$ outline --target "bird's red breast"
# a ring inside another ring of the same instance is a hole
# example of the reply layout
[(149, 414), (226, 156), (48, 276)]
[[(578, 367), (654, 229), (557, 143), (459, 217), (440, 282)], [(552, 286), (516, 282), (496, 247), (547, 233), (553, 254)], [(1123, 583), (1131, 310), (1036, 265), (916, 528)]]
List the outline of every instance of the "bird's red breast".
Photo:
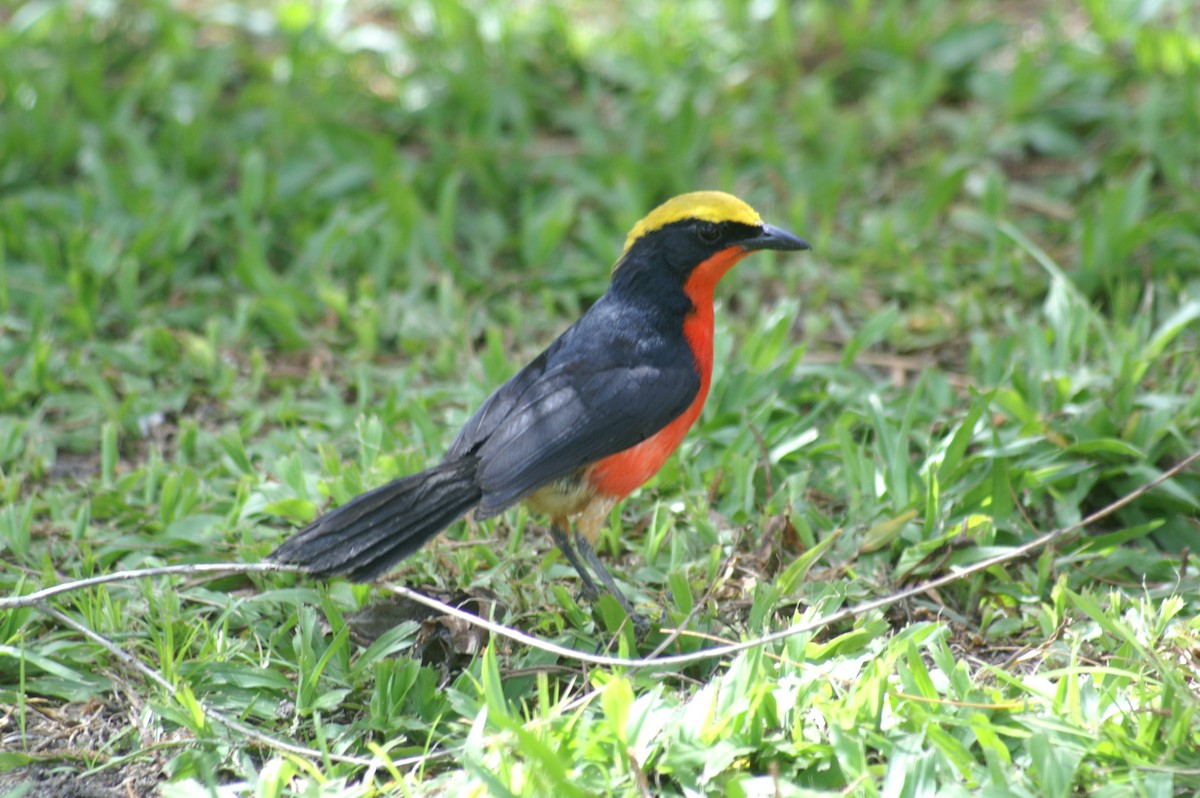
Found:
[(727, 271), (748, 253), (740, 246), (733, 246), (720, 251), (696, 266), (684, 286), (684, 291), (694, 306), (683, 322), (683, 332), (693, 355), (700, 378), (700, 387), (691, 405), (658, 432), (635, 446), (599, 460), (588, 470), (586, 478), (599, 494), (617, 499), (623, 498), (652, 477), (679, 445), (699, 415), (708, 395), (712, 377), (714, 317), (713, 300), (715, 287)]

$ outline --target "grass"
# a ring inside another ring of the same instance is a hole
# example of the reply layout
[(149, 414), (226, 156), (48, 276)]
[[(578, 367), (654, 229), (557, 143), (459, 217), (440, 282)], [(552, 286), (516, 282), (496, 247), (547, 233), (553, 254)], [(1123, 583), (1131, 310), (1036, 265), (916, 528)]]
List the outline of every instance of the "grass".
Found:
[[(434, 461), (474, 406), (597, 298), (626, 230), (663, 197), (700, 187), (730, 189), (816, 246), (802, 257), (754, 256), (719, 287), (717, 371), (707, 409), (677, 458), (615, 513), (599, 547), (631, 595), (666, 628), (684, 627), (665, 654), (750, 638), (939, 577), (1071, 524), (1153, 480), (1200, 448), (1200, 26), (1190, 3), (963, 2), (606, 4), (328, 4), (63, 3), (46, 0), (0, 10), (0, 587), (12, 597), (71, 579), (166, 564), (257, 561), (322, 508)], [(13, 793), (305, 794), (861, 796), (1176, 796), (1200, 794), (1200, 574), (1193, 555), (1200, 525), (1200, 472), (1193, 466), (1052, 547), (857, 618), (719, 659), (659, 670), (591, 666), (386, 602), (381, 589), (264, 573), (148, 579), (81, 590), (0, 614), (0, 784)], [(491, 523), (458, 525), (398, 569), (395, 580), (460, 601), (513, 627), (580, 651), (647, 656), (666, 635), (635, 640), (615, 603), (576, 604), (576, 582), (537, 518), (517, 509)], [(204, 715), (202, 704), (318, 756), (262, 745)], [(168, 690), (76, 627), (106, 638), (161, 678)]]

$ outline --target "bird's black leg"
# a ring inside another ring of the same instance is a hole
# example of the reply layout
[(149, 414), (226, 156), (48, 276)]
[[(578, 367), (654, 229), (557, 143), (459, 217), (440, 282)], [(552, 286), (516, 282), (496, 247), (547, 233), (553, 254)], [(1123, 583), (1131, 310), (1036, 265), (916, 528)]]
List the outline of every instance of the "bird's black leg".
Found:
[(632, 604), (617, 585), (615, 581), (586, 538), (577, 532), (574, 536), (576, 546), (583, 557), (611, 594), (625, 611), (637, 629), (641, 632), (646, 631), (649, 627), (647, 620), (635, 611)]
[[(552, 520), (550, 528), (552, 539), (579, 575), (582, 581), (580, 596), (590, 601), (595, 600), (599, 595), (598, 588), (571, 545), (566, 531), (561, 528), (557, 522)], [(602, 572), (606, 577), (608, 572)], [(607, 578), (611, 583), (611, 577)]]

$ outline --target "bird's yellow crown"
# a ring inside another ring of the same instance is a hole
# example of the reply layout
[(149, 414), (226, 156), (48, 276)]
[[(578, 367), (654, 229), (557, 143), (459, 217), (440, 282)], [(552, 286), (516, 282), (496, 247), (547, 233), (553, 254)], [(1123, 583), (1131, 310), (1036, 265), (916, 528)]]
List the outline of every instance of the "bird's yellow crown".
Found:
[(762, 224), (762, 219), (751, 206), (734, 196), (720, 191), (700, 191), (680, 195), (668, 200), (656, 208), (632, 228), (626, 240), (623, 252), (627, 252), (637, 240), (646, 235), (675, 222), (692, 219), (714, 222), (733, 222), (757, 226)]

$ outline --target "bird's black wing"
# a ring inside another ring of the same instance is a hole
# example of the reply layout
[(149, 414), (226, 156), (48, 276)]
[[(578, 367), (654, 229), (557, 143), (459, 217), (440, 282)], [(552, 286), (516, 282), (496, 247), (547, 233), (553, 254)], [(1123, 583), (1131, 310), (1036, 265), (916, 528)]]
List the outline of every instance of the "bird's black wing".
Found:
[(564, 358), (538, 375), (527, 386), (476, 451), (479, 461), (477, 480), (484, 494), (477, 513), (482, 518), (494, 515), (539, 488), (586, 465), (629, 448), (658, 432), (691, 404), (699, 391), (700, 380), (689, 350), (675, 353), (677, 357), (620, 357), (620, 349), (599, 352), (589, 347), (574, 357)]
[(468, 420), (444, 456), (444, 461), (452, 462), (473, 451), (493, 433), (497, 427), (518, 404), (525, 393), (546, 371), (549, 357), (559, 344), (557, 340), (553, 345), (528, 364), (492, 393)]

